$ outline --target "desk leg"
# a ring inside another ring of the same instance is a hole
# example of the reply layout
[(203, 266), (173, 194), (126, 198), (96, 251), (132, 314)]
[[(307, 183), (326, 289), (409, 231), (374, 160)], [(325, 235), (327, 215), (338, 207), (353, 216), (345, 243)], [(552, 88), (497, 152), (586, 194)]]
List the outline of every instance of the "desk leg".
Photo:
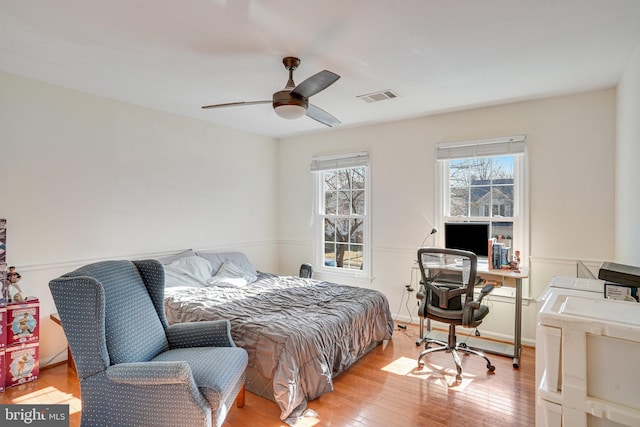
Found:
[(519, 368), (519, 363), (521, 351), (521, 333), (522, 301), (522, 279), (518, 278), (516, 281), (515, 323), (514, 328), (514, 343), (513, 368)]
[(421, 317), (419, 317), (419, 337), (420, 337), (416, 342), (416, 346), (420, 346), (421, 345), (425, 342), (427, 333), (431, 332), (431, 324), (430, 319), (426, 319), (426, 332), (425, 329), (425, 318)]

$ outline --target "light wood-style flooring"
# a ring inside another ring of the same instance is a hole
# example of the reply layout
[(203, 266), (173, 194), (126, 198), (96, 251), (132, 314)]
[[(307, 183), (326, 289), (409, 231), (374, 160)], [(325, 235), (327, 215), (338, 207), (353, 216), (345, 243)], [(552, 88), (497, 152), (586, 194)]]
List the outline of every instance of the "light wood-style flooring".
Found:
[[(534, 426), (535, 400), (534, 387), (535, 381), (534, 348), (524, 347), (519, 369), (512, 368), (512, 358), (488, 355), (496, 367), (495, 373), (488, 373), (483, 359), (472, 356), (462, 356), (464, 371), (462, 384), (455, 386), (455, 367), (450, 353), (438, 352), (427, 357), (425, 367), (417, 370), (417, 357), (424, 348), (415, 346), (418, 335), (417, 326), (409, 325), (407, 330), (398, 329), (389, 343), (379, 346), (334, 380), (334, 391), (308, 404), (318, 415), (299, 420), (294, 427), (318, 427), (322, 426), (347, 427), (383, 426), (387, 427), (432, 426)], [(79, 426), (81, 406), (78, 382), (74, 372), (64, 364), (42, 370), (38, 381), (8, 389), (0, 395), (0, 403), (70, 403), (71, 427)], [(243, 408), (232, 408), (223, 426), (229, 427), (288, 427), (279, 419), (280, 411), (276, 404), (247, 391)]]

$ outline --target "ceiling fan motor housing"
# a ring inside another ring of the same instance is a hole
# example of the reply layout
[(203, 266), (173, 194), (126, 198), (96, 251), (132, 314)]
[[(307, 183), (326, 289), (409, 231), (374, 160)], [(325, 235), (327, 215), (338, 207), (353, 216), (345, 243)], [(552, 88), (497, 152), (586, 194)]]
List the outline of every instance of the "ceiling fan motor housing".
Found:
[(276, 108), (280, 106), (289, 105), (293, 105), (302, 107), (306, 110), (308, 107), (308, 100), (297, 96), (291, 95), (289, 90), (282, 90), (273, 94), (273, 107)]
[(308, 99), (290, 93), (296, 87), (293, 78), (293, 71), (296, 70), (300, 63), (300, 59), (293, 57), (285, 57), (283, 60), (284, 67), (289, 71), (289, 78), (285, 88), (273, 94), (273, 107), (277, 114), (282, 117), (288, 119), (296, 119), (304, 115), (308, 107)]

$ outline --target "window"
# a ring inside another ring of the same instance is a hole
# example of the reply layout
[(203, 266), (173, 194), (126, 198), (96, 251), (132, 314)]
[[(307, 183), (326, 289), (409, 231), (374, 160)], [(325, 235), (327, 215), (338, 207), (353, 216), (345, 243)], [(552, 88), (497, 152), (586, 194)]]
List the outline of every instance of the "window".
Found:
[(369, 261), (369, 224), (368, 153), (360, 153), (352, 155), (317, 158), (313, 160), (311, 170), (316, 173), (317, 203), (316, 216), (315, 263), (320, 270), (368, 276), (370, 270)]
[[(490, 236), (510, 249), (508, 259), (512, 259), (515, 251), (519, 251), (521, 262), (525, 262), (528, 258), (528, 190), (526, 163), (526, 148), (524, 136), (515, 136), (486, 140), (437, 144), (436, 154), (438, 175), (437, 208), (437, 221), (442, 230), (445, 223), (458, 222), (469, 222), (488, 223), (490, 227)], [(444, 236), (439, 236), (440, 244), (444, 244)]]
[(501, 240), (508, 240), (509, 246), (513, 235), (514, 207), (514, 156), (510, 156), (475, 157), (468, 159), (453, 159), (449, 161), (448, 172), (449, 181), (448, 190), (448, 206), (445, 206), (445, 222), (455, 221), (490, 222), (490, 236)]

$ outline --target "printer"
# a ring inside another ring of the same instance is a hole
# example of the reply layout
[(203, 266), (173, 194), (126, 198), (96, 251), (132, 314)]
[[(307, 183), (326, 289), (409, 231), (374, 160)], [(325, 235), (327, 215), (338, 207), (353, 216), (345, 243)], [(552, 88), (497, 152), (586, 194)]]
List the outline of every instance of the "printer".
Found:
[(598, 278), (604, 281), (604, 297), (609, 299), (640, 302), (640, 267), (626, 265), (609, 262), (603, 262), (599, 269)]

